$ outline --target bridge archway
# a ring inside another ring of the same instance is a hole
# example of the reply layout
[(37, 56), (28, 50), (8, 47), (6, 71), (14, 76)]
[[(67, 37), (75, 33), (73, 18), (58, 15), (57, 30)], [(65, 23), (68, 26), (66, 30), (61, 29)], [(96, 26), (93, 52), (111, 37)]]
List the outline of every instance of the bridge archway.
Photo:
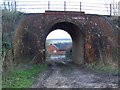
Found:
[(85, 53), (84, 46), (84, 40), (85, 42), (84, 38), (85, 40), (84, 35), (82, 28), (83, 27), (79, 28), (80, 27), (75, 24), (70, 22), (63, 21), (65, 22), (58, 22), (53, 24), (48, 28), (45, 30), (47, 31), (45, 35), (45, 41), (46, 39), (50, 32), (51, 33), (53, 30), (60, 29), (65, 31), (71, 36), (72, 40), (72, 61), (77, 64), (84, 64), (85, 60), (84, 55), (85, 54), (84, 51)]

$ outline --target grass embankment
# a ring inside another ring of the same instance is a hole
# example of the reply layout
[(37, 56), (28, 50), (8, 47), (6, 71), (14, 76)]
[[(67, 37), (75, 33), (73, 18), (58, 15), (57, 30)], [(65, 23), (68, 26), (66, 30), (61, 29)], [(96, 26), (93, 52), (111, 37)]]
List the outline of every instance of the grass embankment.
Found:
[(108, 65), (110, 66), (105, 65), (107, 66), (103, 65), (99, 65), (91, 64), (93, 65), (89, 65), (87, 66), (93, 70), (97, 71), (98, 72), (102, 72), (111, 73), (116, 75), (116, 74), (120, 73), (120, 71), (118, 67), (115, 67), (111, 65), (112, 66)]
[(10, 74), (7, 76), (3, 78), (3, 88), (30, 88), (32, 86), (36, 79), (37, 75), (47, 69), (47, 65), (34, 65), (32, 68), (24, 70), (15, 71)]

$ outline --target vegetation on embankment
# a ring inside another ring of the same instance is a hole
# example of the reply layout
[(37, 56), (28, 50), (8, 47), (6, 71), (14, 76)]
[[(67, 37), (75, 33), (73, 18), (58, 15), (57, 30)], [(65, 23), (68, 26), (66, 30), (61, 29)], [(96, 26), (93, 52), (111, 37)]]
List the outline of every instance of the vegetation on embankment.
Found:
[(36, 80), (37, 79), (37, 75), (40, 75), (38, 74), (46, 70), (47, 70), (47, 65), (45, 64), (39, 64), (31, 66), (31, 68), (23, 69), (25, 70), (15, 70), (8, 75), (4, 76), (3, 75), (2, 88), (31, 88), (31, 87)]
[(3, 9), (2, 12), (2, 54), (3, 68), (2, 68), (4, 73), (5, 70), (7, 73), (7, 69), (8, 71), (12, 71), (11, 70), (13, 67), (15, 63), (14, 60), (13, 45), (12, 41), (13, 43), (14, 32), (15, 34), (16, 27), (22, 17), (23, 17), (24, 13), (18, 11)]
[[(108, 61), (108, 64), (103, 64), (105, 63), (100, 64), (92, 63), (94, 64), (90, 64), (87, 66), (95, 71), (100, 72), (102, 72), (111, 73), (115, 75), (120, 75), (119, 61), (119, 55), (120, 51), (119, 47), (112, 49), (113, 61)], [(119, 30), (118, 34), (120, 31), (120, 16), (112, 16), (110, 17), (109, 18), (109, 19), (116, 28), (117, 26)], [(105, 62), (104, 59), (103, 61)]]
[(120, 28), (120, 17), (116, 16), (113, 16), (109, 18), (113, 23), (115, 25), (119, 26)]
[(99, 65), (93, 64), (89, 64), (88, 67), (89, 68), (97, 72), (101, 72), (110, 73), (114, 75), (118, 75), (120, 72), (120, 68), (119, 70), (118, 66), (108, 65)]

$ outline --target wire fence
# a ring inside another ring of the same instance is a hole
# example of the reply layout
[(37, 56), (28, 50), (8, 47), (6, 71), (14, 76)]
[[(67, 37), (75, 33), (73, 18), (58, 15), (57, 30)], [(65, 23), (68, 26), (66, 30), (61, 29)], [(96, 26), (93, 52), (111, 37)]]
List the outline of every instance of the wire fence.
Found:
[(68, 1), (70, 2), (65, 1), (61, 2), (63, 1), (60, 2), (56, 1), (57, 2), (53, 1), (54, 2), (50, 1), (21, 1), (17, 2), (16, 1), (12, 2), (3, 2), (1, 5), (2, 8), (5, 9), (11, 10), (15, 10), (27, 13), (42, 13), (46, 11), (46, 10), (55, 11), (76, 11), (85, 12), (87, 14), (92, 14), (107, 15), (114, 16), (118, 15), (118, 4), (113, 4), (97, 3), (93, 3), (77, 2), (72, 2)]

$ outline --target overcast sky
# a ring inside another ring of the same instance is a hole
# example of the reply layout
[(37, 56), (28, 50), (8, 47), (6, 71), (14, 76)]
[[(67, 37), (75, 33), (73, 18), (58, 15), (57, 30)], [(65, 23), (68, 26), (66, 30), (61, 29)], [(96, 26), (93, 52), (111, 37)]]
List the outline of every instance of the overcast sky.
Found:
[[(48, 0), (51, 1), (73, 1), (71, 2), (75, 1), (79, 2), (77, 1), (86, 2), (93, 2), (97, 3), (101, 2), (108, 3), (114, 2), (118, 2), (120, 0)], [(49, 1), (47, 0), (0, 0), (0, 2), (5, 1)]]
[[(80, 1), (81, 3), (81, 10), (87, 14), (96, 14), (105, 15), (109, 15), (110, 13), (110, 5), (108, 4), (112, 3), (117, 4), (119, 0), (0, 0), (1, 2), (4, 1), (8, 2), (9, 1), (16, 1), (17, 3), (17, 10), (19, 10), (23, 12), (30, 13), (42, 13), (46, 11), (44, 10), (48, 10), (48, 5), (48, 1), (50, 1), (50, 7), (49, 5), (50, 9), (49, 10), (54, 10), (63, 11), (64, 9), (64, 1), (66, 1), (66, 11), (80, 11)], [(118, 7), (114, 6), (114, 9)], [(113, 9), (113, 6), (112, 7)]]
[(59, 30), (55, 30), (50, 33), (47, 37), (47, 39), (62, 39), (67, 38), (71, 39), (70, 35), (65, 31), (61, 30), (57, 29)]

